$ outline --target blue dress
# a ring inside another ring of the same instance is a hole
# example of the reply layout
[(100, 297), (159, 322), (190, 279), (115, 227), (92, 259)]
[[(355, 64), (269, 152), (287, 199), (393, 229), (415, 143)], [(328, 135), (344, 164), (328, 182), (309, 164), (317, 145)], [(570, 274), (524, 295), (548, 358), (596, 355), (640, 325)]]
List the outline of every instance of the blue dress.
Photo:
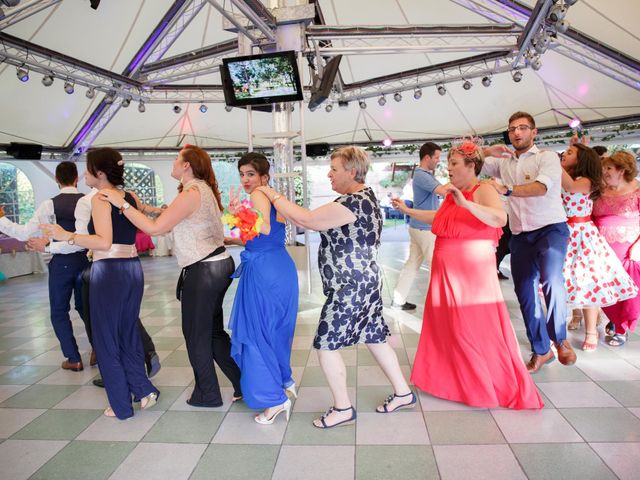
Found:
[(241, 264), (232, 276), (240, 278), (234, 301), (229, 327), (232, 331), (232, 345), (231, 354), (241, 370), (241, 386), (245, 403), (251, 408), (262, 409), (285, 403), (287, 397), (283, 389), (293, 384), (290, 357), (298, 306), (298, 280), (295, 265), (285, 247), (285, 225), (277, 221), (275, 209), (271, 208), (270, 213), (271, 230), (269, 235), (262, 234), (246, 243), (245, 249), (241, 254)]

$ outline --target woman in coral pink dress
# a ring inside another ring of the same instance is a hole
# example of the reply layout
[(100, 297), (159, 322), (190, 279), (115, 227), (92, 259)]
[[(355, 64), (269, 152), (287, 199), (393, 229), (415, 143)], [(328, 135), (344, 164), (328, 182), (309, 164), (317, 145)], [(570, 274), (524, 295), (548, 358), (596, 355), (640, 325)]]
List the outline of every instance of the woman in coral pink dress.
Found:
[(434, 396), (479, 407), (493, 408), (498, 406), (517, 409), (541, 409), (544, 404), (522, 360), (516, 338), (495, 272), (495, 250), (506, 216), (498, 195), (491, 185), (480, 184), (477, 178), (483, 163), (482, 150), (474, 143), (466, 141), (449, 151), (448, 166), (450, 181), (449, 192), (438, 212), (403, 209), (408, 214), (433, 225), (432, 230), (436, 237), (430, 284), (425, 305), (423, 326), (413, 368), (411, 379), (416, 386)]

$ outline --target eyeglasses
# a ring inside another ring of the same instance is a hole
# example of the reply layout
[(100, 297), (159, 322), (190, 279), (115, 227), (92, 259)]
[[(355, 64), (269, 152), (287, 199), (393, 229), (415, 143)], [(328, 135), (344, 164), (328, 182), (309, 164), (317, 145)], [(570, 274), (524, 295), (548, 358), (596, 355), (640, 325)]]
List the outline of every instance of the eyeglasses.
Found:
[(519, 125), (514, 127), (509, 127), (508, 130), (509, 133), (513, 133), (517, 130), (521, 132), (525, 132), (528, 130), (530, 130), (534, 128), (528, 125)]

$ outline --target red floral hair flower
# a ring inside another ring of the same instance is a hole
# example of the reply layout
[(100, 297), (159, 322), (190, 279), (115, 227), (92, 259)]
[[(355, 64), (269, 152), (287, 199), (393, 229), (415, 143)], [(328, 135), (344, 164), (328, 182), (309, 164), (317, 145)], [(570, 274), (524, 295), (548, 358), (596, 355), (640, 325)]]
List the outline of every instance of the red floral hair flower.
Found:
[(483, 142), (483, 140), (479, 137), (463, 137), (459, 142), (455, 142), (452, 146), (452, 150), (462, 155), (467, 159), (471, 159), (480, 156), (480, 148)]

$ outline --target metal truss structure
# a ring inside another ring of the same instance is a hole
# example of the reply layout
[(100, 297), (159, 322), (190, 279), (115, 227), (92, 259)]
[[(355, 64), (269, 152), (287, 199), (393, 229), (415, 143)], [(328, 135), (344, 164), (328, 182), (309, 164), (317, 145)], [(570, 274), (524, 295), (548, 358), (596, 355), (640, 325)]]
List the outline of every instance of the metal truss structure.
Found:
[(523, 29), (513, 24), (483, 25), (449, 25), (375, 26), (309, 26), (306, 31), (308, 41), (315, 45), (306, 53), (316, 53), (324, 57), (339, 55), (371, 54), (444, 53), (458, 52), (477, 53), (515, 48), (518, 39)]
[[(573, 29), (569, 29), (565, 34), (557, 35), (551, 48), (557, 53), (637, 90), (640, 90), (640, 63), (618, 51), (611, 48), (592, 38)], [(533, 12), (529, 7), (517, 1), (511, 0), (451, 0), (451, 1), (495, 22), (512, 22), (518, 25), (524, 26), (532, 16)]]
[(61, 2), (61, 0), (31, 0), (29, 1), (25, 1), (14, 7), (6, 7), (0, 8), (0, 31), (31, 16), (41, 11)]
[[(9, 35), (1, 30), (59, 3), (61, 0), (25, 0), (17, 6), (0, 10), (0, 60), (8, 64), (89, 88), (105, 96), (65, 150), (76, 156), (84, 152), (123, 106), (135, 101), (145, 103), (224, 103), (222, 86), (218, 84), (178, 85), (174, 83), (216, 72), (225, 56), (238, 52), (239, 40), (227, 41), (168, 58), (163, 56), (205, 5), (211, 5), (221, 13), (229, 30), (246, 36), (253, 46), (272, 48), (277, 25), (309, 19), (308, 12), (287, 19), (285, 9), (267, 9), (260, 0), (176, 0), (121, 74), (115, 73)], [(315, 24), (306, 26), (304, 31), (308, 47), (302, 54), (315, 61), (321, 73), (323, 59), (338, 55), (421, 53), (468, 53), (472, 55), (457, 60), (399, 72), (352, 83), (344, 83), (339, 74), (330, 101), (348, 102), (437, 85), (482, 78), (530, 65), (527, 55), (535, 35), (550, 27), (546, 16), (555, 0), (539, 0), (533, 9), (515, 0), (450, 0), (494, 22), (479, 25), (325, 26), (319, 4), (315, 3)], [(556, 52), (635, 89), (640, 89), (640, 64), (635, 60), (573, 29), (555, 36), (551, 48)], [(304, 97), (311, 96), (307, 88)]]
[[(149, 37), (125, 69), (123, 75), (132, 78), (136, 78), (140, 69), (145, 63), (158, 61), (167, 51), (173, 43), (200, 11), (206, 3), (204, 0), (176, 0)], [(72, 156), (76, 157), (84, 153), (117, 113), (121, 107), (123, 103), (108, 103), (103, 99), (80, 130), (71, 143), (70, 148)]]
[(474, 56), (468, 58), (400, 72), (395, 74), (372, 78), (364, 81), (343, 85), (343, 94), (339, 97), (340, 101), (362, 100), (368, 98), (442, 84), (443, 86), (448, 83), (492, 76), (494, 74), (511, 71), (511, 63), (514, 55), (512, 51), (508, 50)]
[(232, 40), (223, 42), (201, 49), (196, 50), (155, 62), (150, 62), (142, 66), (140, 70), (140, 78), (146, 83), (151, 85), (168, 83), (212, 73), (218, 71), (222, 58), (238, 50), (238, 40)]

